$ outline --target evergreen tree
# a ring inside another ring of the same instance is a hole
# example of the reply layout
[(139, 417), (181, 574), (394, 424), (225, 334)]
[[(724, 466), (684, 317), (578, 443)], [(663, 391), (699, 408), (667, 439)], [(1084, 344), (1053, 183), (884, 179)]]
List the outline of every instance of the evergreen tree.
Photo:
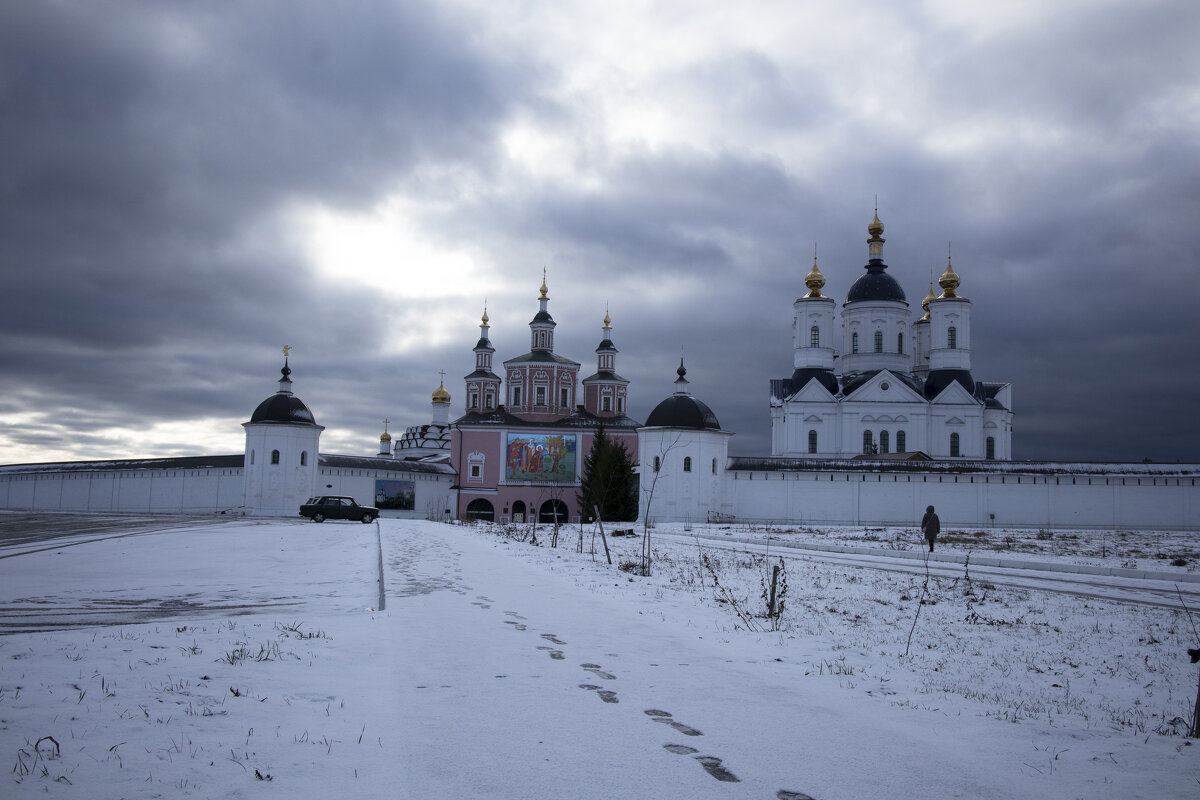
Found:
[(597, 429), (591, 450), (585, 459), (578, 498), (584, 518), (589, 518), (595, 515), (594, 507), (599, 507), (603, 520), (613, 522), (634, 521), (637, 516), (637, 480), (631, 458), (624, 444), (609, 438), (602, 425)]

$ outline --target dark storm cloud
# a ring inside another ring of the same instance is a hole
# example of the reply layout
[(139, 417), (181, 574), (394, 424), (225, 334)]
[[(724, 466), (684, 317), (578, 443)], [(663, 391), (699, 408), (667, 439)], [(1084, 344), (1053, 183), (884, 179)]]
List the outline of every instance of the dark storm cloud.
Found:
[[(460, 159), (481, 163), (491, 158), (485, 143), (521, 84), (521, 67), (472, 51), (457, 20), (415, 3), (346, 7), (273, 3), (149, 6), (83, 2), (78, 4), (7, 4), (0, 11), (0, 199), (0, 264), (8, 300), (0, 323), (1, 361), (9, 394), (34, 400), (38, 409), (78, 391), (93, 409), (111, 404), (131, 417), (186, 418), (200, 413), (244, 413), (245, 392), (270, 393), (270, 379), (237, 352), (289, 341), (337, 342), (337, 350), (366, 355), (385, 312), (366, 289), (321, 285), (274, 217), (293, 203), (315, 199), (326, 205), (352, 207), (369, 204), (415, 164)], [(352, 325), (336, 309), (356, 309)]]
[[(732, 450), (755, 455), (769, 450), (768, 381), (791, 373), (791, 314), (817, 244), (829, 294), (840, 302), (866, 262), (866, 230), (876, 194), (886, 229), (885, 257), (914, 311), (945, 265), (948, 240), (973, 310), (974, 377), (1014, 383), (1017, 458), (1195, 460), (1200, 427), (1191, 410), (1200, 382), (1194, 270), (1200, 202), (1194, 80), (1200, 58), (1188, 39), (1200, 13), (1184, 3), (1083, 10), (997, 31), (942, 28), (932, 15), (889, 17), (887, 35), (835, 62), (744, 44), (694, 47), (682, 63), (664, 66), (651, 87), (628, 82), (680, 129), (647, 144), (605, 140), (603, 108), (623, 101), (562, 91), (573, 63), (545, 63), (537, 42), (514, 48), (488, 24), (444, 5), (278, 3), (136, 6), (118, 3), (10, 4), (0, 7), (0, 265), (7, 301), (0, 322), (0, 435), (10, 442), (101, 457), (128, 444), (119, 431), (158, 421), (228, 417), (236, 452), (241, 422), (277, 381), (282, 343), (293, 344), (296, 388), (326, 427), (323, 450), (364, 453), (373, 448), (385, 415), (404, 426), (429, 421), (429, 394), (442, 368), (458, 414), (484, 296), (453, 312), (453, 294), (401, 306), (360, 284), (319, 275), (285, 212), (306, 204), (363, 212), (397, 191), (412, 205), (410, 223), (446, 251), (466, 246), (494, 269), (491, 305), (498, 362), (525, 351), (541, 265), (548, 265), (559, 352), (592, 368), (606, 302), (611, 304), (619, 372), (633, 381), (632, 414), (642, 419), (671, 390), (682, 346), (693, 389), (736, 435)], [(561, 171), (513, 168), (502, 134), (514, 115), (563, 145)], [(430, 323), (453, 340), (381, 357), (385, 330), (417, 336)], [(159, 454), (188, 451), (188, 442), (161, 440)], [(404, 263), (394, 278), (401, 282), (426, 265)]]

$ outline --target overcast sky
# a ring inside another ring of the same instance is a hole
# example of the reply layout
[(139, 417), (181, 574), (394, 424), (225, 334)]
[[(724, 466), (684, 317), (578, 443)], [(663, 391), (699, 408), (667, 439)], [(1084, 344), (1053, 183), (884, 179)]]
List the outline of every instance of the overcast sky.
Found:
[(544, 267), (560, 353), (593, 368), (606, 305), (637, 420), (670, 392), (683, 346), (693, 393), (711, 405), (740, 455), (769, 453), (769, 379), (791, 374), (791, 311), (817, 247), (828, 295), (841, 301), (867, 261), (866, 229), (877, 197), (890, 273), (902, 284), (915, 315), (951, 244), (963, 295), (973, 300), (972, 363), (976, 380), (1012, 382), (1016, 459), (1200, 461), (1200, 327), (1197, 252), (1200, 247), (1200, 3), (1084, 0), (979, 3), (655, 2), (127, 3), (85, 1), (0, 4), (0, 463), (242, 452), (242, 422), (277, 386), (283, 344), (291, 344), (294, 388), (324, 426), (323, 452), (373, 454), (386, 416), (395, 429), (430, 421), (430, 396), (443, 369), (458, 417), (486, 300), (497, 362), (526, 352)]

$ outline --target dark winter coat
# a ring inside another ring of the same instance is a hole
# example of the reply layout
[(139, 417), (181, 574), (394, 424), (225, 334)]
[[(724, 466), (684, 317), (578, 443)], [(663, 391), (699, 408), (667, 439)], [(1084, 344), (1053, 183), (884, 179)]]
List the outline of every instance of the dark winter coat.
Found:
[(921, 529), (924, 534), (925, 538), (932, 541), (940, 534), (940, 521), (938, 515), (934, 512), (926, 512), (921, 523)]

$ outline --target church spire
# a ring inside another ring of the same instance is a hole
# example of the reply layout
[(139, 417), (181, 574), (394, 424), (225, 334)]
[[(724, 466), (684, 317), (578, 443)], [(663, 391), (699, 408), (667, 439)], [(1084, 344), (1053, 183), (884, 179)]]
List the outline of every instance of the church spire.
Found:
[(818, 266), (817, 259), (816, 244), (814, 244), (814, 255), (812, 268), (805, 278), (805, 285), (810, 289), (805, 299), (826, 299), (821, 291), (826, 281)]
[(950, 245), (948, 242), (948, 258), (946, 270), (940, 277), (938, 282), (943, 291), (939, 299), (967, 299), (957, 295), (956, 291), (960, 284), (960, 280), (951, 263), (950, 250)]

